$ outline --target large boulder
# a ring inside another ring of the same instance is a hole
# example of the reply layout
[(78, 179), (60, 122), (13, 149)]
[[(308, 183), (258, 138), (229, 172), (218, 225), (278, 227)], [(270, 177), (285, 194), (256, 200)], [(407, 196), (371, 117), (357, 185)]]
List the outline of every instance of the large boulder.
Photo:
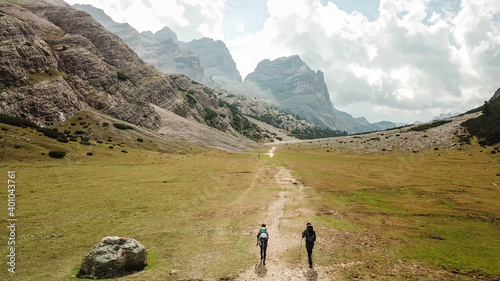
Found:
[(102, 239), (101, 242), (96, 245), (92, 251), (87, 254), (82, 262), (80, 270), (77, 275), (78, 278), (100, 279), (121, 277), (141, 270), (147, 265), (147, 251), (145, 247), (135, 239), (115, 236), (109, 236)]

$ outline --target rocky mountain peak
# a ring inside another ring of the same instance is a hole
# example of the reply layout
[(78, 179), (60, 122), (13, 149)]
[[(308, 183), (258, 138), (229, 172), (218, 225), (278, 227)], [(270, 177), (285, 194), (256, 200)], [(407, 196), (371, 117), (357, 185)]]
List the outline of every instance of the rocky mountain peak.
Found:
[[(144, 63), (137, 54), (116, 35), (111, 33), (85, 12), (76, 10), (66, 5), (41, 4), (33, 0), (31, 4), (22, 6), (11, 3), (2, 4), (0, 24), (0, 93), (0, 113), (27, 119), (41, 126), (48, 126), (63, 122), (82, 110), (97, 110), (112, 117), (143, 127), (156, 130), (162, 128), (165, 119), (158, 113), (160, 111), (213, 128), (234, 136), (248, 135), (256, 131), (237, 109), (231, 109), (219, 100), (213, 91), (181, 74), (167, 75)], [(174, 41), (168, 38), (167, 43)]]
[[(170, 29), (171, 28), (165, 26), (165, 27), (153, 34), (152, 33), (152, 37), (158, 40), (164, 40), (171, 39), (175, 42), (177, 42), (179, 41), (176, 33)], [(151, 33), (150, 31), (149, 33)]]
[(320, 71), (314, 71), (297, 55), (283, 57), (273, 60), (265, 59), (258, 64), (254, 72), (250, 73), (245, 79), (245, 82), (250, 81), (254, 82), (265, 91), (269, 90), (275, 99), (278, 106), (289, 112), (293, 113), (322, 127), (327, 128), (355, 133), (378, 130), (377, 126), (372, 126), (365, 118), (356, 119), (346, 113), (335, 109), (330, 99), (330, 95), (324, 79), (324, 73)]
[(319, 126), (337, 129), (336, 124), (336, 118), (333, 112), (333, 108), (326, 85), (323, 79), (322, 75), (318, 75), (307, 66), (297, 55), (294, 56), (284, 57), (271, 61), (266, 59), (259, 63), (254, 72), (250, 73), (244, 80), (256, 82), (263, 90), (269, 90), (276, 100), (278, 104), (286, 110), (313, 122)]
[(204, 37), (200, 39), (196, 39), (184, 44), (179, 44), (180, 48), (186, 51), (190, 51), (198, 55), (205, 71), (205, 76), (212, 76), (223, 77), (240, 82), (242, 81), (241, 76), (231, 55), (225, 43), (220, 40), (213, 40), (213, 39)]
[(73, 5), (74, 8), (88, 13), (108, 30), (117, 35), (146, 62), (155, 66), (160, 70), (166, 73), (180, 73), (185, 75), (194, 80), (201, 82), (205, 76), (203, 68), (198, 57), (189, 52), (184, 51), (180, 49), (177, 43), (177, 35), (170, 29), (166, 27), (153, 34), (152, 32), (144, 32), (140, 33), (127, 23), (118, 23), (114, 21), (101, 10), (90, 5)]

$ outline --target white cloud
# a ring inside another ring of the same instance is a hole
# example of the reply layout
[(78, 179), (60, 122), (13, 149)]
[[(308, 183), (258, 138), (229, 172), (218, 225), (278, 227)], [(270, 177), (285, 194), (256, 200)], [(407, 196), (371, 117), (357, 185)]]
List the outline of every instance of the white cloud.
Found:
[(188, 41), (202, 37), (210, 37), (216, 39), (223, 39), (222, 28), (223, 15), (222, 10), (226, 0), (214, 0), (210, 1), (198, 0), (139, 0), (135, 1), (127, 0), (112, 1), (100, 0), (64, 0), (70, 4), (89, 4), (104, 10), (112, 19), (118, 22), (126, 22), (136, 29), (141, 32), (149, 30), (155, 32), (166, 26), (167, 26), (176, 32), (180, 40)]
[(236, 26), (236, 31), (240, 33), (243, 33), (245, 29), (245, 23), (243, 22), (238, 22)]
[[(482, 100), (488, 99), (498, 87), (499, 68), (493, 62), (500, 62), (499, 44), (498, 30), (492, 21), (493, 16), (499, 9), (498, 1), (474, 0), (463, 0), (461, 12), (443, 14), (430, 9), (429, 0), (397, 1), (382, 0), (380, 4), (380, 17), (372, 23), (359, 13), (348, 14), (338, 8), (331, 2), (324, 6), (317, 1), (303, 0), (290, 1), (268, 0), (270, 18), (261, 33), (268, 35), (248, 38), (247, 44), (239, 44), (238, 53), (247, 55), (234, 56), (239, 66), (245, 64), (242, 73), (247, 75), (248, 69), (253, 69), (262, 58), (272, 58), (276, 56), (275, 50), (283, 50), (280, 57), (290, 53), (299, 55), (311, 68), (323, 71), (335, 106), (357, 116), (367, 116), (370, 121), (381, 121), (381, 114), (375, 108), (393, 108), (392, 112), (408, 111), (410, 113), (393, 115), (389, 120), (402, 121), (430, 120), (436, 112), (454, 112), (480, 105)], [(258, 40), (259, 48), (255, 47), (250, 40)], [(449, 38), (454, 38), (455, 43), (450, 43)]]

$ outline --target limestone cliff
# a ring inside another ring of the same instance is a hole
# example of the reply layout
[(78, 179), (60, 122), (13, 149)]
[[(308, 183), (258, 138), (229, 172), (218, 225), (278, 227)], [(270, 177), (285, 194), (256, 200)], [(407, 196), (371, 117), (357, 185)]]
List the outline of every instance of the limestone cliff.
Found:
[(193, 52), (199, 56), (201, 63), (205, 70), (205, 76), (211, 76), (224, 77), (236, 81), (241, 82), (242, 80), (241, 76), (231, 55), (224, 42), (218, 40), (216, 41), (210, 38), (200, 38), (202, 39), (195, 40), (179, 45), (182, 49)]
[(234, 118), (241, 119), (240, 113), (221, 105), (219, 99), (208, 88), (180, 74), (165, 75), (145, 63), (116, 35), (112, 34), (85, 12), (72, 9), (62, 1), (24, 1), (22, 6), (4, 0), (0, 0), (0, 81), (0, 113), (27, 118), (43, 126), (56, 124), (82, 110), (93, 108), (122, 120), (151, 129), (158, 129), (161, 125), (160, 117), (151, 104), (164, 108), (181, 116), (238, 136), (243, 130), (234, 124)]
[(494, 101), (495, 100), (500, 98), (500, 88), (499, 88), (490, 99), (488, 102), (490, 103)]
[(286, 111), (293, 113), (322, 127), (327, 128), (355, 133), (378, 130), (378, 128), (367, 122), (365, 118), (357, 120), (347, 113), (335, 109), (330, 99), (330, 95), (325, 82), (323, 73), (320, 71), (313, 71), (302, 61), (300, 57), (296, 56), (284, 57), (272, 61), (268, 60), (263, 60), (257, 65), (256, 69), (245, 78), (245, 82), (249, 81), (253, 81), (265, 91), (269, 89), (273, 96), (277, 106), (282, 108)]
[(197, 55), (188, 51), (184, 51), (179, 48), (176, 34), (167, 27), (155, 33), (147, 32), (140, 33), (127, 23), (118, 23), (114, 21), (100, 9), (98, 9), (90, 5), (77, 5), (72, 6), (73, 8), (87, 12), (98, 22), (111, 32), (117, 35), (146, 62), (156, 67), (160, 70), (166, 73), (178, 73), (183, 74), (196, 81), (202, 82), (204, 75), (204, 70)]

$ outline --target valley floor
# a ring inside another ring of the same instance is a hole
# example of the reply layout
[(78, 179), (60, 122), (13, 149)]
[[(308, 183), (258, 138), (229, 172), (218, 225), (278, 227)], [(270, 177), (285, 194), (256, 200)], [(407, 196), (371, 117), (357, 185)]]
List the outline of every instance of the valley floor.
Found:
[[(72, 151), (69, 158), (53, 159), (22, 147), (6, 151), (24, 156), (11, 158), (3, 156), (0, 170), (6, 179), (7, 171), (17, 171), (16, 215), (19, 223), (16, 244), (16, 280), (75, 280), (82, 259), (103, 237), (111, 235), (131, 237), (147, 246), (149, 264), (144, 271), (121, 278), (125, 280), (350, 280), (365, 279), (388, 280), (499, 280), (500, 228), (499, 156), (476, 144), (434, 148), (420, 147), (418, 153), (405, 149), (389, 151), (347, 148), (345, 143), (355, 144), (359, 140), (350, 138), (277, 144), (270, 158), (269, 147), (246, 153), (229, 153), (212, 150), (188, 151), (175, 154), (142, 150), (139, 146), (127, 148), (128, 154), (98, 146)], [(315, 266), (313, 270), (307, 269), (307, 255), (299, 237), (308, 221), (314, 225), (318, 238), (313, 255)], [(270, 231), (268, 258), (265, 268), (261, 263), (255, 237), (261, 223), (266, 223)], [(5, 262), (8, 248), (3, 246), (0, 253)], [(9, 235), (5, 227), (0, 230), (2, 238)], [(0, 198), (7, 198), (7, 190), (1, 189)], [(85, 150), (94, 149), (93, 156), (85, 156)]]

